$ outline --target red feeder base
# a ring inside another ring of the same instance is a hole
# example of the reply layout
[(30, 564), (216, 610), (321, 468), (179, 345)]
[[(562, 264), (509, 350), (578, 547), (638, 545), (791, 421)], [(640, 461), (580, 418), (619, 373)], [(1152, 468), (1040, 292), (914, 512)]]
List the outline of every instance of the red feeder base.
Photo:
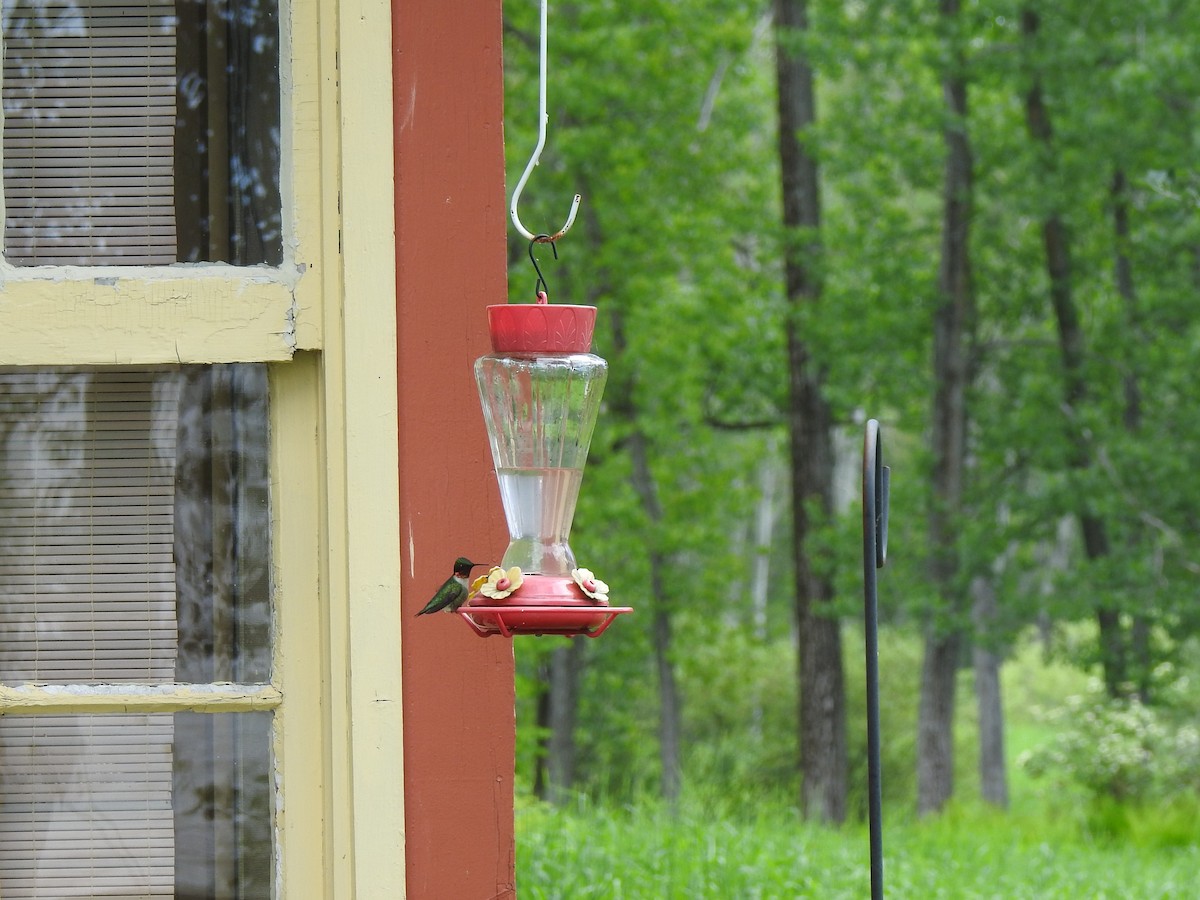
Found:
[(525, 574), (522, 586), (512, 595), (499, 601), (479, 595), (458, 610), (459, 615), (479, 636), (554, 635), (597, 637), (607, 629), (617, 615), (633, 611), (631, 607), (613, 607), (586, 596), (571, 578)]
[(481, 637), (496, 635), (511, 637), (518, 635), (553, 635), (597, 637), (606, 630), (618, 614), (633, 612), (631, 607), (558, 607), (536, 606), (464, 607), (457, 611), (467, 624)]

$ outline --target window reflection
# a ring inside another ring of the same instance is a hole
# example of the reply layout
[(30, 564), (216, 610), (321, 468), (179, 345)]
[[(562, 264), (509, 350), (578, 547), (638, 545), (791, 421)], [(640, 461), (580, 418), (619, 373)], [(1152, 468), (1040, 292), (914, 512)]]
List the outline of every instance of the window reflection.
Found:
[(175, 153), (178, 258), (183, 261), (220, 261), (244, 265), (283, 262), (279, 186), (280, 147), (279, 32), (277, 0), (175, 0), (178, 21)]
[(266, 366), (258, 364), (185, 367), (174, 376), (179, 388), (176, 418), (173, 521), (176, 601), (179, 634), (175, 680), (183, 682), (266, 682), (270, 680), (270, 517), (268, 501), (267, 393)]
[[(266, 366), (257, 364), (154, 368), (0, 369), (0, 681), (7, 684), (264, 683), (271, 679), (270, 534)], [(0, 716), (0, 897), (173, 897), (177, 900), (255, 900), (272, 896), (271, 713), (180, 714)]]
[(143, 0), (131, 4), (107, 0), (3, 0), (3, 40), (5, 260), (16, 265), (164, 265), (179, 261), (279, 265), (282, 261), (280, 185), (279, 9), (277, 0)]
[(0, 683), (267, 682), (270, 678), (270, 521), (268, 491), (266, 370), (261, 363), (160, 369), (0, 370)]
[(271, 713), (201, 714), (151, 714), (0, 716), (0, 896), (57, 900), (65, 898), (174, 898), (178, 900), (264, 900), (272, 896), (273, 876), (270, 757)]

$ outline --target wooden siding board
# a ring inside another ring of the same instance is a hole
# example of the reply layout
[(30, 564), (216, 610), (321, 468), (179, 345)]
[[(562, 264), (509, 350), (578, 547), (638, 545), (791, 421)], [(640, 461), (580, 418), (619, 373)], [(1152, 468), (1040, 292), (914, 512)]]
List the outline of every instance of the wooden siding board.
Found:
[[(394, 1), (393, 8), (397, 210), (398, 348), (403, 623), (402, 638), (407, 882), (409, 898), (515, 897), (513, 819), (514, 733), (514, 673), (512, 644), (500, 638), (479, 639), (454, 615), (413, 618), (460, 553), (483, 561), (499, 559), (508, 541), (472, 373), (473, 360), (488, 351), (485, 306), (505, 302), (507, 290), (503, 136), (502, 21), (500, 0), (448, 0), (434, 5)], [(430, 440), (429, 434), (450, 427), (456, 436), (452, 442)]]

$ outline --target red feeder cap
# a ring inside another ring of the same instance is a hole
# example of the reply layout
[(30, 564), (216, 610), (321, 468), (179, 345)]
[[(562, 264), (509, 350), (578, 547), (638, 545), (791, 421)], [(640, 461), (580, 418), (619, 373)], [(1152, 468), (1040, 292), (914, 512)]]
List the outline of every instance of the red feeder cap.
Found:
[(590, 353), (597, 308), (592, 306), (541, 303), (536, 304), (513, 304), (491, 305), (487, 307), (492, 348), (497, 353)]

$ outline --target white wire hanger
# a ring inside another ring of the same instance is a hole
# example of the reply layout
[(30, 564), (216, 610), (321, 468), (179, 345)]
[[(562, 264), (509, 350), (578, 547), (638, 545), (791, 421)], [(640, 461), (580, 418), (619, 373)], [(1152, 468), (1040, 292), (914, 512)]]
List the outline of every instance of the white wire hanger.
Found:
[(576, 193), (566, 222), (560, 230), (553, 234), (531, 232), (522, 224), (517, 211), (519, 198), (533, 170), (540, 162), (540, 156), (545, 146), (548, 126), (547, 97), (547, 40), (548, 0), (541, 0), (540, 37), (539, 135), (536, 147), (513, 191), (510, 207), (510, 215), (514, 225), (519, 233), (528, 240), (539, 243), (553, 243), (566, 234), (575, 220), (581, 200), (581, 195)]

